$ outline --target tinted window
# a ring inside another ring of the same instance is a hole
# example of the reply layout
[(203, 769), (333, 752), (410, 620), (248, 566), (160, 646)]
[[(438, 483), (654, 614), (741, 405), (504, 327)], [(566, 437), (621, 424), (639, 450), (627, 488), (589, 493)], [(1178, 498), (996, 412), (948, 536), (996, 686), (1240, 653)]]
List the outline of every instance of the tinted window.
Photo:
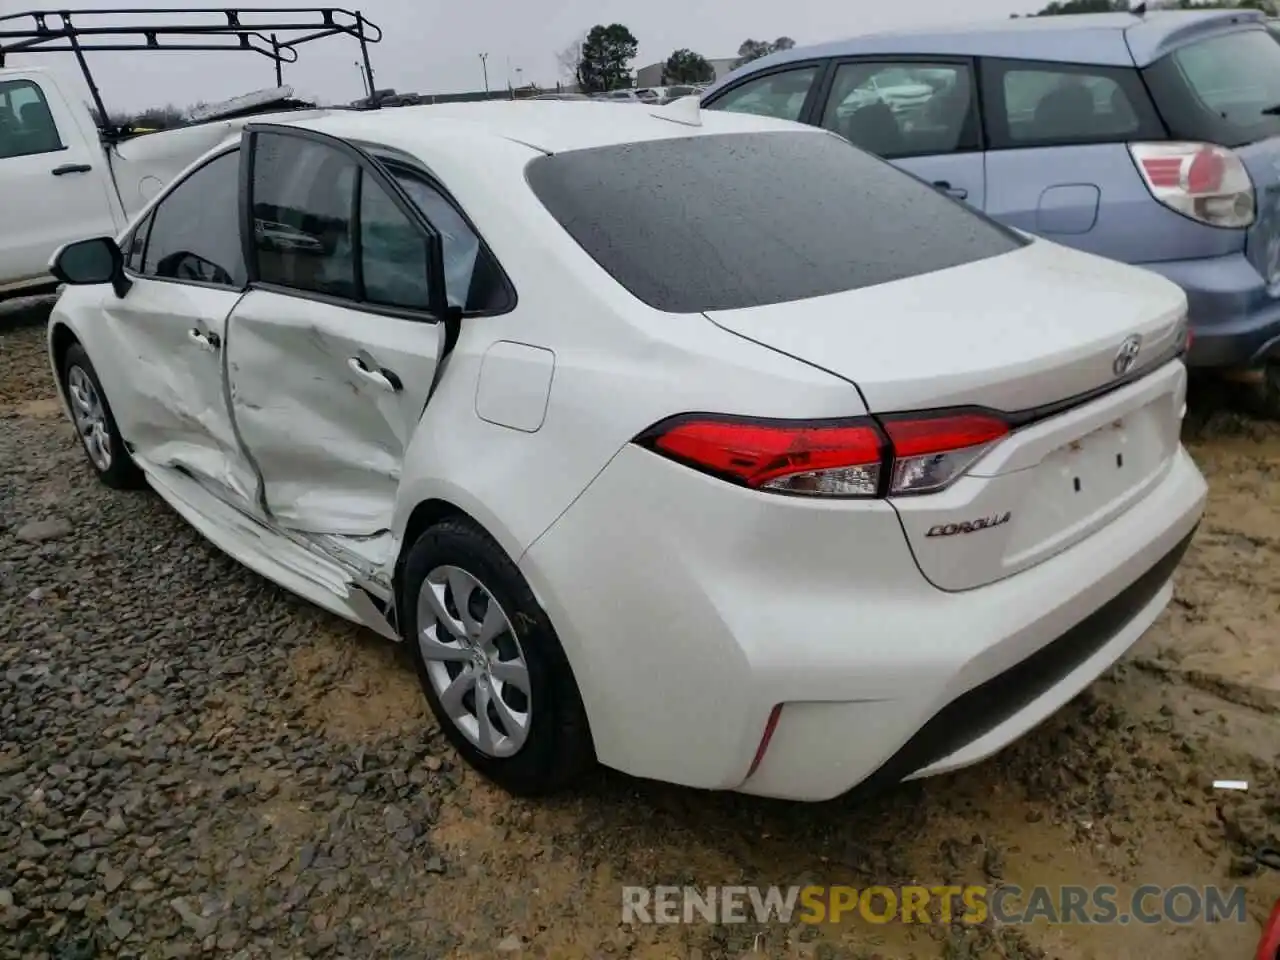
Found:
[(830, 135), (816, 131), (789, 131), (665, 139), (556, 154), (531, 161), (526, 176), (536, 195), (585, 251), (637, 298), (658, 309), (674, 312), (735, 309), (825, 295), (892, 281), (996, 256), (1022, 246), (1026, 241), (914, 178)]
[(153, 212), (143, 268), (145, 274), (156, 277), (238, 287), (244, 286), (246, 276), (239, 227), (239, 150), (222, 155), (196, 170), (160, 202)]
[(837, 69), (821, 124), (868, 151), (887, 158), (947, 153), (978, 148), (978, 134), (970, 72), (967, 67), (949, 64), (863, 62), (843, 64)]
[(43, 93), (38, 86), (29, 81), (0, 82), (0, 159), (57, 151), (63, 147), (58, 131)]
[(792, 70), (771, 73), (736, 86), (708, 105), (712, 109), (761, 115), (794, 121), (799, 119), (809, 92), (818, 73), (816, 65)]
[(384, 165), (440, 237), (446, 282), (446, 296), (450, 305), (463, 308), (466, 313), (501, 312), (511, 308), (514, 303), (514, 294), (504, 273), (494, 257), (462, 212), (421, 173), (391, 158), (383, 158)]
[(428, 241), (421, 229), (411, 221), (372, 178), (365, 177), (361, 189), (360, 215), (361, 225), (361, 258), (365, 291), (364, 300), (387, 306), (424, 310), (430, 308), (429, 287), (430, 258)]
[(300, 137), (263, 133), (255, 137), (252, 185), (253, 210), (259, 279), (266, 282), (305, 291), (350, 299), (357, 298), (352, 222), (358, 166), (347, 155), (330, 146)]
[(1280, 117), (1261, 112), (1280, 104), (1280, 46), (1267, 30), (1257, 29), (1220, 35), (1184, 46), (1145, 70), (1152, 93), (1173, 135), (1177, 139), (1202, 140), (1235, 147), (1280, 134)]
[(988, 100), (993, 104), (992, 131), (993, 147), (1019, 147), (1069, 144), (1119, 142), (1131, 139), (1163, 139), (1163, 129), (1152, 107), (1136, 70), (1005, 61), (990, 63)]

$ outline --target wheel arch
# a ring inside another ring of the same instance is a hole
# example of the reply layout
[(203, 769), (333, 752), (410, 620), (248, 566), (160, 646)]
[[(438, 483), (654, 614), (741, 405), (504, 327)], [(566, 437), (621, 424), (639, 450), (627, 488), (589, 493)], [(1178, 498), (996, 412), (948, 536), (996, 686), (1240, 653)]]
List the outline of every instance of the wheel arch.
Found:
[[(407, 557), (420, 536), (433, 525), (448, 519), (461, 519), (473, 524), (492, 539), (519, 571), (524, 549), (512, 550), (518, 542), (510, 530), (500, 524), (495, 516), (478, 504), (471, 504), (470, 498), (452, 492), (447, 496), (442, 493), (419, 500), (409, 512), (401, 535), (392, 573), (393, 600), (397, 626), (408, 622), (406, 604), (409, 600), (403, 587), (403, 576)], [(580, 671), (574, 663), (574, 653), (561, 641), (560, 646), (575, 684), (579, 684)], [(526, 582), (535, 599), (551, 619), (537, 586), (525, 577)], [(587, 718), (589, 728), (592, 718), (588, 711)], [(555, 622), (550, 621), (554, 631)]]
[(76, 344), (83, 345), (79, 338), (69, 325), (62, 321), (52, 321), (49, 332), (49, 347), (51, 360), (60, 394), (64, 392), (63, 377), (63, 370), (67, 354), (71, 347)]

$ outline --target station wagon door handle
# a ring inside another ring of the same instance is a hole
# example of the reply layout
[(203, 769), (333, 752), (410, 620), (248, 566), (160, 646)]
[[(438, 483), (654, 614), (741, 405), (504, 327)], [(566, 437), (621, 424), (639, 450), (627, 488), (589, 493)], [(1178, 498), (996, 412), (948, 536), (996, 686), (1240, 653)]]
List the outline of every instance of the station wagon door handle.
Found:
[(220, 339), (217, 334), (210, 332), (203, 332), (196, 328), (191, 328), (188, 333), (189, 339), (202, 349), (209, 351), (216, 351), (220, 344)]
[(938, 181), (934, 181), (933, 185), (942, 192), (961, 200), (967, 199), (968, 192), (966, 188), (953, 187), (949, 181), (942, 180)]
[(358, 357), (351, 357), (348, 361), (348, 365), (352, 372), (365, 381), (391, 394), (397, 392), (402, 388), (402, 384), (398, 377), (391, 371), (384, 368), (376, 369), (367, 365), (365, 361)]
[(53, 169), (51, 172), (53, 176), (60, 176), (77, 173), (87, 173), (92, 171), (92, 167), (87, 164), (64, 164)]

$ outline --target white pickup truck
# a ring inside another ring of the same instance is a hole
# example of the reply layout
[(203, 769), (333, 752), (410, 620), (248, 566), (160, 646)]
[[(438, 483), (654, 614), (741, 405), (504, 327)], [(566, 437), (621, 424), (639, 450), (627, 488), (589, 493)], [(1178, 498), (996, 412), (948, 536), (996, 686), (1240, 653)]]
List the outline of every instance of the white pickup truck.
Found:
[[(282, 80), (281, 64), (296, 62), (298, 46), (331, 37), (345, 37), (359, 43), (367, 92), (375, 89), (367, 44), (380, 42), (383, 31), (358, 12), (337, 8), (260, 8), (186, 7), (150, 11), (97, 9), (0, 12), (0, 300), (51, 290), (55, 284), (47, 269), (53, 253), (65, 242), (121, 233), (129, 221), (169, 180), (251, 120), (266, 121), (283, 111), (297, 117), (301, 104)], [(107, 113), (85, 55), (155, 50), (242, 51), (261, 55), (275, 64), (276, 87), (195, 111), (188, 126), (130, 137), (115, 129), (101, 131), (78, 91), (49, 70), (15, 64), (5, 58), (51, 53), (75, 54), (99, 114)]]
[(116, 143), (104, 143), (87, 107), (65, 90), (53, 73), (35, 68), (0, 70), (0, 299), (38, 292), (54, 284), (47, 268), (52, 255), (62, 243), (91, 237), (119, 235), (129, 219), (174, 176), (251, 119), (269, 120), (269, 114), (215, 121), (138, 136)]

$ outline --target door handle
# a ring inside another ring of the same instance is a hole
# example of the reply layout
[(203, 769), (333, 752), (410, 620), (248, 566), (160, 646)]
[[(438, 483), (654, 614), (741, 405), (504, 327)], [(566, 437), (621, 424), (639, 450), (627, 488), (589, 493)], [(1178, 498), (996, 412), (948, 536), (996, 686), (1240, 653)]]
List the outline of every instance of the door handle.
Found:
[(949, 181), (941, 180), (933, 182), (933, 186), (939, 190), (955, 198), (963, 200), (968, 198), (968, 193), (967, 189), (959, 187), (953, 187)]
[(348, 361), (348, 365), (352, 372), (365, 381), (387, 392), (394, 393), (402, 389), (402, 383), (393, 371), (383, 368), (374, 369), (370, 367), (359, 357), (351, 357)]
[(220, 337), (215, 333), (202, 331), (196, 328), (191, 328), (188, 333), (189, 339), (202, 349), (209, 351), (216, 351), (220, 345)]
[(65, 164), (55, 168), (51, 172), (53, 176), (61, 176), (76, 173), (87, 173), (92, 171), (92, 166), (87, 164)]

